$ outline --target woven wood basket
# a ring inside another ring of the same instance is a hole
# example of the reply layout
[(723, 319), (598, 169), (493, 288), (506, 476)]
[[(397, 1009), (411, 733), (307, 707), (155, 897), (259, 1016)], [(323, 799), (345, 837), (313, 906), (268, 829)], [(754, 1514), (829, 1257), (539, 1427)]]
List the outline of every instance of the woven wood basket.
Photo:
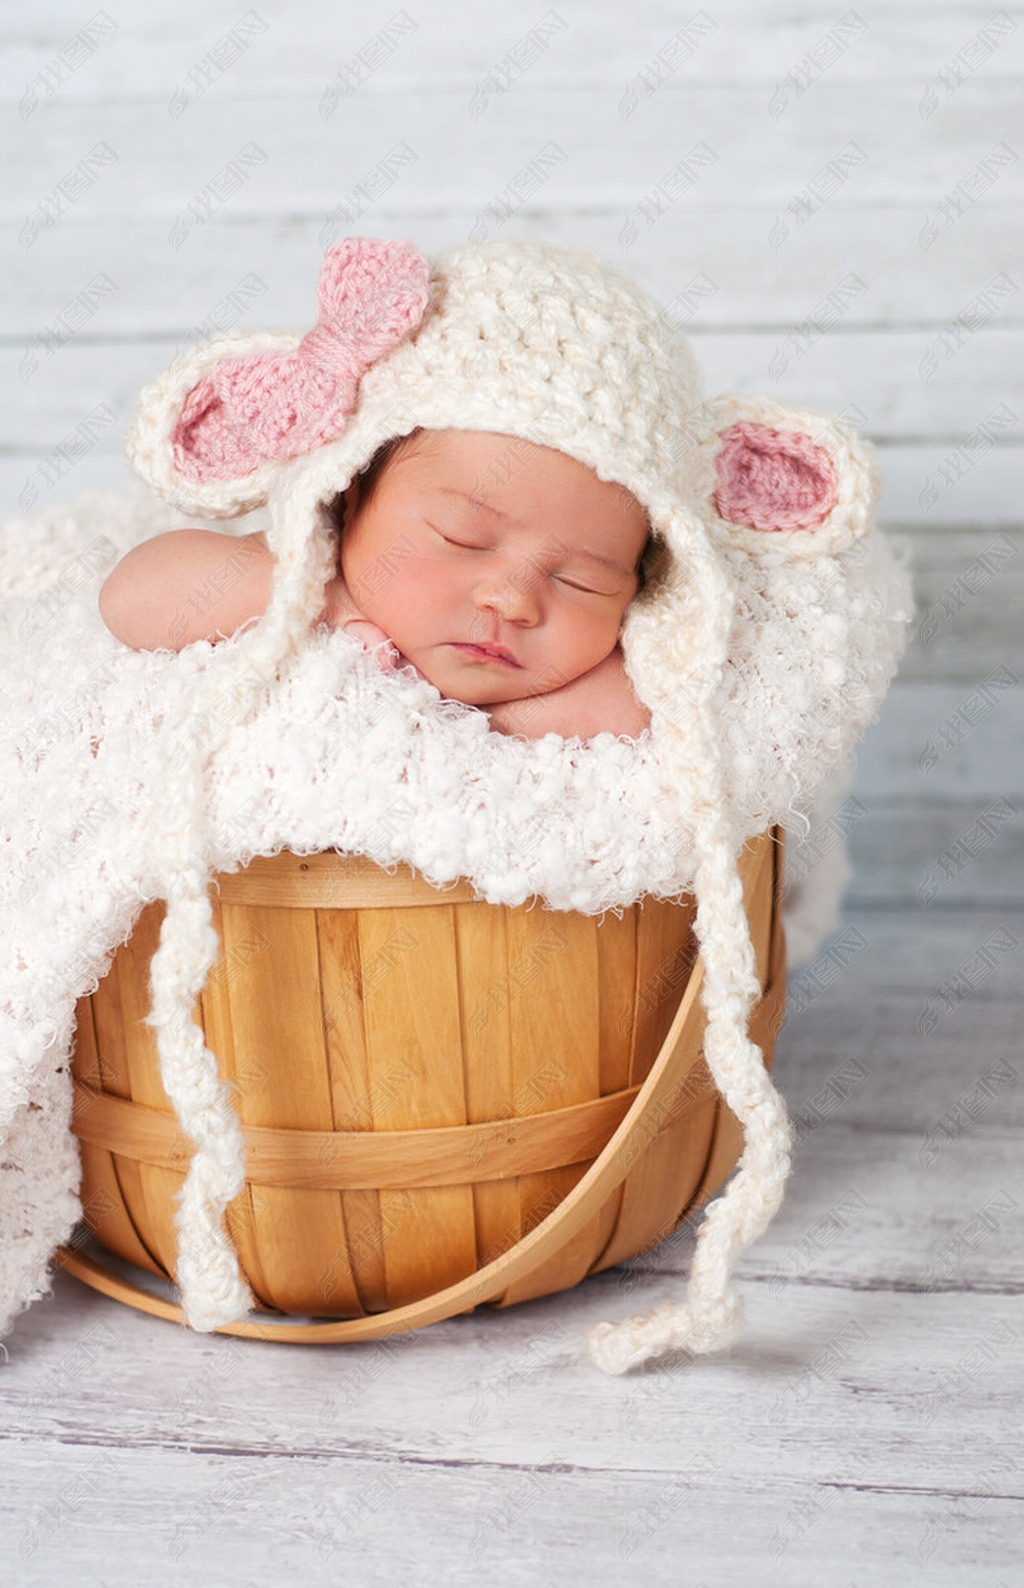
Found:
[[(223, 949), (194, 1012), (233, 1092), (247, 1142), (247, 1187), (228, 1209), (228, 1228), (261, 1311), (223, 1331), (288, 1341), (369, 1339), (491, 1303), (502, 1306), (565, 1289), (658, 1243), (717, 1191), (737, 1162), (742, 1132), (713, 1085), (702, 1056), (701, 966), (693, 933), (694, 903), (644, 899), (617, 918), (487, 905), (465, 883), (441, 892), (403, 866), (392, 876), (368, 861), (326, 853), (302, 859), (287, 853), (217, 877), (212, 902)], [(191, 1152), (160, 1082), (152, 1032), (142, 1021), (150, 1008), (148, 973), (163, 914), (163, 903), (147, 906), (96, 993), (79, 1001), (74, 1059), (74, 1128), (81, 1145), (85, 1220), (101, 1245), (132, 1264), (173, 1279), (176, 1261), (175, 1206)], [(785, 996), (784, 943), (780, 918), (782, 831), (776, 828), (748, 844), (739, 867), (763, 995), (749, 1028), (770, 1066)], [(180, 1309), (69, 1246), (60, 1254), (63, 1265), (95, 1288), (161, 1316), (181, 1319)]]

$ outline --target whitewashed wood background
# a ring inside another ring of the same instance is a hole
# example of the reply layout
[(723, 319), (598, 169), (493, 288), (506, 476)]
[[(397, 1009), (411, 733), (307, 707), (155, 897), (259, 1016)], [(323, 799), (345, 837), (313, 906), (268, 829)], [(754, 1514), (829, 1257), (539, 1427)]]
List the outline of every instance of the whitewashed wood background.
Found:
[(882, 455), (885, 524), (913, 544), (922, 629), (860, 760), (854, 878), (842, 922), (864, 938), (838, 980), (794, 977), (776, 1072), (803, 1135), (785, 1208), (740, 1270), (749, 1316), (744, 1339), (724, 1356), (608, 1381), (581, 1359), (582, 1327), (677, 1294), (690, 1250), (684, 1239), (560, 1298), (440, 1325), (387, 1347), (278, 1347), (195, 1336), (96, 1297), (65, 1278), (17, 1324), (0, 1377), (3, 1417), (2, 1577), (17, 1588), (68, 1580), (87, 1588), (193, 1581), (225, 1588), (273, 1588), (283, 1583), (560, 1585), (573, 1576), (601, 1585), (1006, 1588), (1024, 1583), (1020, 1009), (1024, 771), (1021, 547), (1023, 12), (987, 4), (710, 4), (706, 11), (656, 0), (506, 6), (492, 16), (450, 0), (328, 7), (310, 0), (164, 0), (103, 8), (33, 0), (0, 19), (4, 141), (0, 494), (10, 512), (127, 478), (118, 445), (136, 392), (190, 336), (221, 326), (306, 326), (323, 244), (347, 233), (412, 237), (428, 251), (483, 232), (592, 243), (668, 302), (689, 291), (692, 337), (711, 390), (752, 389), (856, 415)]

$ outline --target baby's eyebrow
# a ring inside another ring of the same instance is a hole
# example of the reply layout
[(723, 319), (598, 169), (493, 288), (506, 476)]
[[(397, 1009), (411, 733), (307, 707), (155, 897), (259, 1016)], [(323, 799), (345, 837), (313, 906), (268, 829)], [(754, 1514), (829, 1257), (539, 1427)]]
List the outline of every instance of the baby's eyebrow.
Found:
[(436, 493), (456, 498), (467, 503), (477, 511), (482, 509), (503, 520), (515, 522), (513, 516), (494, 506), (474, 491), (464, 490), (453, 487), (439, 485), (435, 487)]
[(617, 574), (628, 577), (633, 571), (614, 559), (607, 558), (594, 552), (580, 548), (576, 548), (571, 555), (582, 558), (606, 568)]
[[(484, 509), (501, 520), (514, 523), (519, 521), (511, 515), (493, 505), (474, 493), (447, 486), (436, 486), (436, 491), (440, 494), (455, 498), (468, 503), (476, 510)], [(571, 548), (571, 557), (587, 560), (623, 577), (629, 577), (633, 570), (616, 560), (583, 548)]]

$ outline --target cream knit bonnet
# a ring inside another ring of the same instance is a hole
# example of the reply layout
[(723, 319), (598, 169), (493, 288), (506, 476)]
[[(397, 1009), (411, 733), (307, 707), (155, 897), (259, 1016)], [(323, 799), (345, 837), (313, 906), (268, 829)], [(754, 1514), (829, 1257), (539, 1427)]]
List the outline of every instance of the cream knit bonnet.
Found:
[[(698, 794), (680, 814), (680, 842), (690, 846), (708, 1019), (704, 1051), (710, 1073), (746, 1133), (738, 1171), (702, 1220), (685, 1301), (588, 1334), (597, 1365), (615, 1373), (669, 1349), (714, 1350), (734, 1336), (742, 1310), (729, 1278), (737, 1256), (764, 1231), (780, 1204), (790, 1164), (787, 1113), (746, 1030), (758, 985), (735, 861), (746, 838), (775, 819), (767, 808), (740, 808), (734, 795), (744, 738), (723, 730), (735, 708), (735, 627), (751, 604), (743, 570), (758, 566), (776, 604), (758, 631), (770, 641), (801, 601), (800, 567), (829, 565), (836, 589), (874, 532), (875, 470), (870, 451), (846, 422), (749, 395), (701, 401), (693, 356), (668, 315), (591, 251), (509, 240), (457, 248), (428, 263), (411, 244), (348, 239), (328, 252), (321, 278), (318, 325), (305, 336), (263, 333), (225, 338), (183, 354), (143, 396), (126, 447), (141, 476), (179, 508), (210, 518), (230, 518), (265, 503), (277, 568), (271, 605), (237, 652), (234, 684), (243, 699), (302, 643), (334, 566), (326, 507), (388, 440), (419, 428), (493, 431), (561, 450), (638, 498), (665, 553), (627, 614), (621, 639), (628, 673), (647, 707), (667, 781)], [(152, 1014), (166, 1090), (196, 1148), (179, 1210), (179, 1284), (191, 1326), (207, 1330), (240, 1317), (252, 1303), (223, 1226), (224, 1209), (243, 1184), (241, 1133), (227, 1093), (190, 1010), (217, 952), (203, 858), (203, 772), (225, 729), (213, 714), (209, 741), (184, 746), (184, 773), (167, 818), (167, 914), (152, 971)], [(903, 574), (878, 557), (874, 585), (821, 630), (834, 690), (829, 710), (797, 683), (773, 702), (771, 721), (752, 725), (789, 769), (793, 808), (824, 782), (876, 711), (901, 650), (907, 613)]]

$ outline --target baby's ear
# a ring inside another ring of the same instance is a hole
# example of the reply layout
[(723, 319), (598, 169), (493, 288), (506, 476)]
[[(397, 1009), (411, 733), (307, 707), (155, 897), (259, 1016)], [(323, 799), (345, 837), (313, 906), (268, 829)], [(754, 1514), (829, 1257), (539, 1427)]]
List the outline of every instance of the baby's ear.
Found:
[(702, 405), (694, 419), (696, 464), (693, 484), (698, 512), (716, 537), (758, 555), (772, 548), (799, 559), (847, 550), (872, 528), (878, 493), (878, 470), (870, 445), (842, 418), (792, 409), (762, 396), (725, 395)]
[(348, 238), (328, 251), (320, 274), (317, 324), (304, 336), (267, 333), (225, 338), (183, 355), (144, 393), (125, 440), (127, 456), (146, 482), (180, 508), (215, 518), (231, 517), (262, 504), (281, 465), (339, 437), (357, 406), (361, 379), (371, 365), (391, 352), (422, 321), (429, 299), (429, 264), (410, 242)]

